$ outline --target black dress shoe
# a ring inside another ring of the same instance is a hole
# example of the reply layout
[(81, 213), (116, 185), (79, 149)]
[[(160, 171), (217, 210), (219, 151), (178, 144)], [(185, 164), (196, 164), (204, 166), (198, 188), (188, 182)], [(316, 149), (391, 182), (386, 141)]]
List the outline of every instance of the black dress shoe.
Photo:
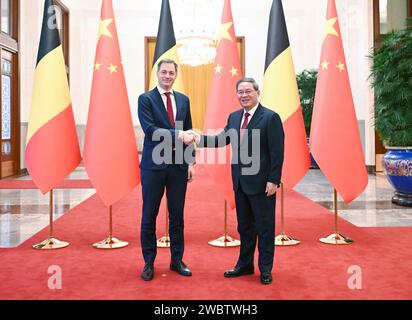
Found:
[(272, 276), (270, 272), (263, 272), (261, 275), (260, 279), (262, 284), (270, 284), (272, 281)]
[(192, 272), (191, 271), (183, 262), (184, 261), (176, 261), (170, 263), (170, 270), (175, 271), (181, 275), (184, 276), (192, 276)]
[(235, 266), (234, 269), (228, 270), (225, 272), (224, 273), (224, 277), (229, 277), (227, 278), (234, 277), (238, 277), (244, 275), (249, 275), (254, 273), (254, 267), (252, 266), (243, 267)]
[(154, 268), (153, 264), (147, 263), (146, 263), (143, 270), (141, 274), (141, 278), (146, 281), (149, 281), (153, 279), (154, 272)]

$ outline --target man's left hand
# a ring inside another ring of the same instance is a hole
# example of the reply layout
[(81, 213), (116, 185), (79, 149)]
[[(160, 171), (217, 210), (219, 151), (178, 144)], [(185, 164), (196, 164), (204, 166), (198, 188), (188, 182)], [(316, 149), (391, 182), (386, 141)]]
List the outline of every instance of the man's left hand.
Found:
[(194, 180), (195, 172), (194, 165), (189, 165), (188, 172), (188, 182), (192, 182)]
[(267, 182), (266, 187), (265, 194), (266, 192), (267, 197), (269, 197), (275, 194), (277, 190), (277, 185), (271, 182)]

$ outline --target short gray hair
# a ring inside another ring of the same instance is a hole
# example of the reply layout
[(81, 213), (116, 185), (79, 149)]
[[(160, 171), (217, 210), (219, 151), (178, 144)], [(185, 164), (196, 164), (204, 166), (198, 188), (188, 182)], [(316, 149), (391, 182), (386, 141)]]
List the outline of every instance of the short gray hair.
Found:
[(178, 65), (173, 59), (165, 58), (161, 60), (160, 60), (157, 65), (157, 71), (159, 71), (161, 67), (161, 65), (165, 63), (167, 64), (171, 63), (169, 64), (174, 64), (176, 73), (178, 72)]
[(245, 82), (252, 83), (254, 90), (258, 91), (259, 90), (259, 86), (255, 79), (250, 77), (245, 77), (237, 81), (236, 86), (236, 90), (238, 90), (238, 88), (239, 84)]

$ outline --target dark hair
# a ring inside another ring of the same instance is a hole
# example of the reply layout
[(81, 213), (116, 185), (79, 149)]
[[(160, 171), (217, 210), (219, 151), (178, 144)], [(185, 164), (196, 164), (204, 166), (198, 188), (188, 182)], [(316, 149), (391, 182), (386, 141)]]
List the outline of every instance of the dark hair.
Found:
[(252, 83), (254, 90), (258, 91), (259, 90), (259, 86), (255, 79), (254, 79), (250, 77), (245, 77), (237, 81), (236, 86), (236, 91), (238, 88), (239, 84), (245, 82)]
[(160, 60), (157, 65), (157, 71), (159, 71), (162, 64), (166, 63), (169, 64), (169, 63), (174, 64), (176, 73), (177, 73), (178, 69), (178, 65), (174, 60), (167, 58), (163, 58), (165, 59)]

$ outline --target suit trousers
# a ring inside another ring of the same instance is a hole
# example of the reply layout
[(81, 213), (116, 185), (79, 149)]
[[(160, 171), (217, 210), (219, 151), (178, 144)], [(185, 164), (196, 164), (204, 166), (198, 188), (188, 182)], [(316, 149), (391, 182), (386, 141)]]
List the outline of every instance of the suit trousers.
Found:
[(166, 195), (169, 214), (169, 229), (171, 257), (171, 261), (179, 261), (183, 259), (184, 245), (184, 219), (183, 215), (184, 211), (185, 196), (187, 187), (188, 170), (180, 167), (180, 165), (171, 164), (162, 170), (149, 170), (141, 169), (141, 178), (143, 201), (143, 206), (141, 224), (141, 244), (143, 256), (146, 263), (153, 263), (156, 257), (157, 251), (156, 226), (156, 220), (163, 195), (166, 187)]
[(236, 209), (238, 224), (238, 231), (240, 235), (240, 241), (241, 241), (239, 258), (237, 264), (241, 268), (254, 265), (254, 254), (257, 240), (258, 242), (258, 251), (259, 253), (258, 264), (260, 272), (271, 272), (273, 267), (274, 253), (274, 240), (275, 218), (275, 213), (276, 195), (269, 197), (264, 193), (253, 195), (245, 194), (240, 183), (238, 189), (235, 193)]

